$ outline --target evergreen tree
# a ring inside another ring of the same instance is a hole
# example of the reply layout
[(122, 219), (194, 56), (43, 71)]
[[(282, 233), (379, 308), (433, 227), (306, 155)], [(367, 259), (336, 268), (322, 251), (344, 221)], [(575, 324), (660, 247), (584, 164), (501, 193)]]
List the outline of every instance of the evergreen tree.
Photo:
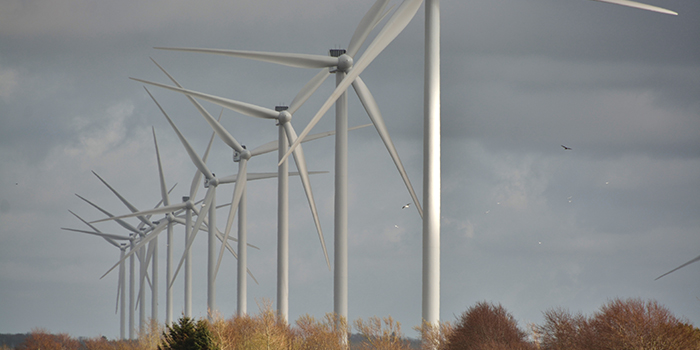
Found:
[(212, 336), (206, 322), (202, 320), (196, 322), (192, 319), (188, 317), (181, 317), (178, 322), (167, 326), (166, 330), (163, 334), (163, 340), (160, 346), (158, 346), (158, 350), (218, 350), (212, 340)]

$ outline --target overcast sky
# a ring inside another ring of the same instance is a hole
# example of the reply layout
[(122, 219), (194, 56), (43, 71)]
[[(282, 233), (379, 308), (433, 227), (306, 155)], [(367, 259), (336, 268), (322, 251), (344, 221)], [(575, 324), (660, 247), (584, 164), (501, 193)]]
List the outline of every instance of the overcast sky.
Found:
[[(654, 4), (677, 11), (678, 17), (585, 0), (526, 0), (470, 1), (442, 0), (442, 220), (441, 319), (450, 321), (479, 300), (502, 303), (522, 325), (542, 322), (542, 312), (557, 306), (590, 314), (612, 297), (657, 299), (678, 316), (700, 326), (700, 264), (692, 265), (654, 282), (658, 276), (700, 254), (700, 2), (685, 0), (655, 0)], [(92, 173), (93, 169), (139, 209), (151, 208), (161, 199), (151, 125), (156, 129), (168, 187), (178, 183), (171, 196), (174, 202), (187, 193), (195, 169), (169, 125), (134, 77), (169, 83), (148, 57), (153, 57), (188, 88), (268, 107), (288, 103), (317, 71), (220, 56), (153, 50), (158, 45), (326, 54), (328, 49), (346, 47), (358, 22), (374, 1), (220, 1), (173, 1), (5, 0), (0, 5), (0, 333), (23, 333), (39, 327), (76, 336), (119, 336), (119, 317), (115, 312), (117, 273), (98, 279), (118, 259), (119, 251), (100, 238), (59, 230), (63, 227), (88, 229), (67, 210), (93, 221), (104, 216), (74, 195), (79, 194), (117, 215), (128, 211)], [(421, 317), (421, 221), (414, 208), (402, 209), (411, 199), (374, 128), (365, 128), (350, 134), (349, 223), (349, 319), (392, 315), (412, 337)], [(378, 102), (417, 193), (422, 194), (423, 8), (409, 26), (361, 75)], [(328, 271), (299, 180), (290, 179), (290, 320), (306, 313), (319, 317), (333, 310), (333, 273)], [(248, 183), (248, 240), (262, 249), (249, 251), (249, 267), (260, 283), (248, 283), (248, 311), (257, 312), (256, 300), (276, 298), (276, 180)], [(328, 249), (333, 259), (333, 138), (304, 144), (309, 169), (331, 171), (311, 178)], [(183, 95), (155, 88), (150, 89), (196, 149), (203, 153), (212, 131)], [(221, 123), (243, 144), (254, 147), (277, 138), (275, 123), (224, 111)], [(236, 313), (236, 261), (227, 255), (217, 282), (217, 307), (226, 318)], [(200, 234), (194, 247), (195, 271), (194, 315), (206, 317), (206, 235)], [(332, 78), (293, 116), (299, 133), (333, 89)], [(236, 173), (229, 148), (216, 139), (208, 165), (219, 175)], [(350, 93), (350, 125), (370, 122), (355, 95)], [(249, 171), (276, 171), (276, 154), (251, 160)], [(175, 314), (183, 312), (182, 276), (175, 290)], [(161, 271), (159, 319), (165, 318), (164, 275)], [(313, 132), (333, 129), (332, 111), (316, 127)], [(218, 203), (230, 199), (233, 186), (220, 186)], [(118, 224), (101, 223), (101, 231), (126, 234)], [(181, 255), (183, 227), (177, 227), (175, 252)], [(160, 267), (165, 268), (165, 238), (160, 239)], [(222, 109), (203, 102), (213, 116)], [(228, 210), (222, 209), (218, 215), (222, 227)]]

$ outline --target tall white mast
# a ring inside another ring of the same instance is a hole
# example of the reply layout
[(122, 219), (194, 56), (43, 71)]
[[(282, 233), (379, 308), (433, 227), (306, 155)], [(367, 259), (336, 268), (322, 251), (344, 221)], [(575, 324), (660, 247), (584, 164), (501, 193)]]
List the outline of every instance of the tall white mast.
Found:
[(440, 23), (439, 0), (425, 0), (425, 39), (424, 104), (424, 161), (423, 184), (423, 258), (422, 319), (436, 326), (440, 316), (440, 210), (441, 187), (440, 156), (441, 152), (440, 115)]

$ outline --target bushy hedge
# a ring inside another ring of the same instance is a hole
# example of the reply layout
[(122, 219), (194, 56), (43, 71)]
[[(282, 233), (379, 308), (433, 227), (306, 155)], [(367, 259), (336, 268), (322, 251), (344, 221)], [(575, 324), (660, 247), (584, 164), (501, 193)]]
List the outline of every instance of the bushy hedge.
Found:
[[(439, 350), (532, 350), (700, 350), (700, 329), (674, 316), (668, 309), (654, 301), (646, 301), (639, 299), (614, 299), (602, 306), (599, 311), (590, 316), (573, 314), (561, 307), (544, 312), (545, 320), (542, 325), (531, 325), (529, 332), (521, 329), (512, 315), (500, 304), (480, 302), (466, 310), (453, 326), (448, 322), (435, 325), (425, 323), (416, 329), (422, 336), (422, 349)], [(267, 349), (308, 350), (361, 349), (404, 350), (411, 349), (411, 345), (403, 335), (400, 324), (389, 317), (381, 319), (376, 317), (355, 321), (356, 341), (348, 345), (350, 328), (345, 320), (332, 313), (319, 320), (309, 315), (301, 316), (292, 327), (273, 310), (270, 302), (264, 302), (257, 315), (235, 316), (229, 319), (215, 317), (213, 321), (191, 319), (184, 317), (164, 330), (155, 323), (140, 333), (138, 341), (110, 341), (103, 337), (75, 339), (66, 334), (51, 334), (41, 329), (34, 329), (15, 350), (230, 350)]]

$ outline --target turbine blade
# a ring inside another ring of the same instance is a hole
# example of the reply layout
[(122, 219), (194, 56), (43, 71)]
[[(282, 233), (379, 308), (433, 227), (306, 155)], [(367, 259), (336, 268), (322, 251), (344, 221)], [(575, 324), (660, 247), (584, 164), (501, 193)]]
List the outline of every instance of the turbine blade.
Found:
[[(228, 239), (234, 218), (237, 210), (240, 204), (242, 196), (245, 190), (247, 183), (247, 160), (244, 158), (242, 158), (239, 163), (239, 170), (235, 188), (233, 194), (231, 205), (224, 234), (224, 240)], [(222, 246), (214, 276), (216, 276), (223, 254), (223, 246)]]
[[(201, 106), (192, 96), (186, 94), (186, 96), (205, 119), (226, 144), (230, 147), (239, 152), (243, 152), (243, 148), (220, 124), (210, 115), (208, 111)], [(151, 59), (171, 80), (178, 88), (183, 89), (181, 85), (161, 66), (157, 62), (151, 58)], [(220, 121), (221, 114), (219, 118)]]
[(632, 1), (624, 0), (593, 0), (595, 1), (608, 3), (621, 5), (623, 6), (641, 9), (656, 12), (673, 15), (679, 15), (676, 12), (662, 8), (654, 6)]
[(172, 288), (172, 285), (181, 267), (185, 260), (188, 250), (190, 249), (193, 242), (206, 215), (206, 211), (211, 204), (214, 197), (213, 196), (216, 190), (216, 186), (210, 186), (205, 196), (202, 206), (205, 210), (200, 210), (197, 215), (197, 219), (194, 225), (189, 238), (186, 245), (183, 255), (173, 275), (169, 288)]
[[(263, 154), (269, 153), (278, 150), (278, 140), (272, 141), (257, 147), (250, 152), (252, 157)], [(327, 131), (310, 135), (309, 135), (301, 142), (303, 143), (314, 140), (334, 135), (336, 130), (330, 130), (332, 131)], [(372, 125), (371, 123), (353, 127), (348, 129), (350, 131), (366, 127)]]
[[(233, 255), (235, 259), (239, 259), (237, 254), (227, 241), (225, 243), (224, 239), (223, 234), (217, 230), (216, 236), (225, 248)], [(228, 240), (232, 240), (236, 242), (238, 241), (229, 236)]]
[(357, 77), (352, 85), (358, 96), (368, 115), (372, 121), (395, 164), (406, 186), (422, 219), (423, 213), (417, 196), (410, 181), (396, 149), (391, 139), (380, 111), (378, 105), (366, 85), (359, 76)]
[(266, 119), (275, 119), (280, 113), (273, 110), (247, 103), (233, 100), (208, 94), (186, 89), (171, 86), (135, 78), (130, 78), (130, 79), (147, 84), (156, 86), (178, 92), (195, 97), (199, 98), (237, 112), (254, 117)]
[[(76, 232), (89, 234), (99, 236), (104, 238), (108, 238), (114, 240), (130, 240), (130, 237), (113, 234), (105, 233), (97, 231), (90, 231), (77, 229), (67, 228), (60, 228), (63, 230)], [(117, 244), (117, 247), (119, 247), (119, 244)]]
[[(305, 192), (307, 197), (319, 238), (329, 270), (331, 269), (331, 267), (324, 238), (321, 227), (315, 202), (312, 191), (306, 164), (305, 156), (301, 147), (298, 147), (293, 153), (294, 158), (302, 183)], [(297, 139), (296, 133), (291, 124), (288, 122), (283, 124), (284, 129), (287, 135), (289, 142), (291, 142)]]
[[(115, 219), (115, 220), (118, 224), (126, 229), (135, 233), (140, 233), (140, 230), (139, 230), (128, 223), (120, 219)], [(77, 194), (75, 195), (102, 212), (109, 217), (114, 217), (114, 215), (105, 210), (93, 203), (81, 196)]]
[(695, 262), (700, 261), (700, 256), (698, 256), (693, 259), (687, 262), (668, 272), (656, 278), (655, 280), (657, 280), (680, 269)]
[(351, 39), (347, 49), (347, 54), (352, 57), (354, 57), (378, 21), (382, 16), (383, 11), (390, 0), (377, 0), (365, 15), (359, 23)]
[(248, 274), (253, 280), (258, 286), (259, 284), (257, 280), (254, 276), (250, 270), (250, 269), (247, 268), (247, 272)]
[[(198, 169), (194, 175), (190, 190), (190, 199), (194, 200), (198, 191), (199, 185), (201, 178), (202, 173)], [(206, 164), (214, 139), (217, 133), (213, 131), (208, 144), (206, 151), (201, 159)], [(223, 111), (223, 107), (218, 120), (220, 121)]]
[(156, 104), (168, 121), (172, 127), (175, 131), (178, 137), (185, 148), (192, 161), (199, 170), (201, 172), (205, 175), (208, 180), (214, 177), (213, 175), (204, 162), (196, 153), (192, 147), (172, 121), (167, 114), (160, 105), (150, 92), (144, 87), (146, 91)]
[[(96, 172), (92, 171), (93, 174), (104, 184), (112, 191), (129, 210), (133, 213), (140, 211), (121, 195), (102, 178)], [(139, 215), (138, 219), (145, 224), (151, 226), (149, 227), (153, 227), (153, 224), (147, 219), (143, 216)]]
[[(133, 247), (129, 252), (125, 254), (123, 258), (120, 260), (113, 266), (104, 274), (99, 278), (101, 279), (103, 278), (128, 258), (139, 251), (139, 249), (156, 237), (161, 232), (167, 227), (168, 222), (167, 220), (163, 220), (149, 233), (138, 242)], [(140, 254), (136, 254), (139, 259), (143, 264), (145, 257), (141, 257)]]
[(113, 220), (117, 220), (131, 217), (148, 215), (163, 214), (173, 212), (182, 209), (186, 207), (185, 203), (178, 203), (172, 205), (141, 211), (134, 213), (111, 217), (94, 221), (90, 223), (95, 223), (108, 221)]
[(155, 130), (153, 126), (152, 129), (157, 159), (157, 163), (159, 172), (160, 187), (162, 198), (162, 203), (166, 206), (170, 205), (168, 193), (167, 188), (164, 177), (162, 165), (156, 137)]
[[(268, 173), (249, 173), (246, 175), (247, 181), (259, 180), (263, 179), (276, 178), (279, 174), (276, 172), (270, 172)], [(233, 183), (237, 183), (238, 174), (235, 174), (219, 179), (219, 184)], [(328, 171), (310, 171), (309, 175), (328, 173)], [(289, 172), (289, 176), (297, 176), (300, 174), (297, 172)], [(231, 205), (231, 203), (227, 203), (229, 204), (223, 204), (216, 207), (220, 208)]]
[(308, 99), (322, 84), (331, 74), (328, 68), (324, 68), (305, 85), (299, 92), (292, 101), (289, 107), (288, 112), (293, 115)]
[[(94, 232), (103, 233), (93, 225), (88, 222), (70, 210), (68, 210), (69, 212), (81, 221), (94, 230)], [(103, 237), (106, 241), (115, 246), (119, 248), (120, 248), (120, 245), (111, 238), (107, 237)]]
[[(119, 267), (118, 277), (117, 294), (115, 311), (115, 315), (118, 312), (119, 302), (120, 297), (121, 293), (121, 288), (123, 279), (122, 278), (124, 275), (124, 265), (122, 262)], [(120, 261), (122, 256), (123, 257), (124, 253), (123, 249), (120, 254)]]
[[(144, 279), (148, 278), (148, 268), (152, 259), (153, 250), (154, 248), (153, 241), (149, 241), (144, 260), (143, 261), (140, 265), (140, 272), (141, 279), (140, 283), (144, 283)], [(152, 291), (152, 284), (149, 278), (148, 280), (148, 284)]]
[(335, 90), (302, 132), (299, 137), (290, 147), (287, 153), (283, 156), (278, 164), (281, 164), (299, 145), (321, 118), (342, 94), (359, 75), (398, 35), (407, 26), (418, 10), (423, 0), (404, 0), (388, 21), (363, 54), (355, 63), (354, 67), (350, 70), (342, 81), (337, 86)]
[(302, 54), (292, 53), (283, 53), (265, 52), (238, 50), (210, 49), (188, 48), (177, 48), (155, 47), (155, 49), (164, 50), (218, 54), (223, 55), (250, 59), (289, 66), (303, 68), (316, 68), (331, 67), (337, 65), (337, 58), (321, 55)]

